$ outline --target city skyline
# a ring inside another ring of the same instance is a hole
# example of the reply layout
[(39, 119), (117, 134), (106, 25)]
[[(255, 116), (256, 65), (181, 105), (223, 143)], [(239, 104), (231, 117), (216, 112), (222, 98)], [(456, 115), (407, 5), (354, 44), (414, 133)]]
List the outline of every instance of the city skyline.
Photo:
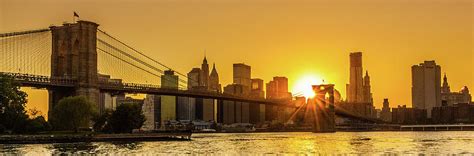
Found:
[[(442, 9), (443, 3), (429, 4), (430, 7), (419, 9), (432, 12), (425, 14), (409, 7), (409, 12), (419, 16), (428, 15), (432, 18), (458, 18), (462, 24), (438, 23), (434, 21), (411, 21), (415, 18), (408, 18), (407, 21), (414, 23), (413, 30), (401, 30), (394, 27), (388, 27), (398, 30), (390, 32), (404, 32), (405, 36), (399, 36), (392, 34), (397, 39), (387, 38), (397, 42), (389, 43), (377, 41), (383, 37), (372, 36), (386, 28), (390, 21), (383, 21), (383, 16), (379, 17), (385, 25), (380, 26), (374, 25), (370, 28), (378, 28), (373, 31), (366, 30), (370, 37), (359, 40), (355, 39), (364, 35), (362, 25), (355, 24), (355, 28), (347, 29), (355, 31), (344, 36), (355, 35), (355, 38), (340, 41), (336, 38), (326, 38), (330, 41), (322, 41), (325, 37), (315, 38), (305, 36), (301, 33), (308, 32), (316, 35), (319, 31), (328, 30), (333, 33), (343, 30), (344, 28), (331, 29), (327, 27), (312, 31), (307, 29), (299, 31), (293, 30), (293, 26), (315, 26), (319, 24), (299, 19), (285, 24), (281, 27), (266, 31), (262, 28), (279, 22), (273, 18), (283, 16), (278, 14), (269, 17), (270, 21), (262, 22), (253, 31), (251, 23), (244, 22), (252, 17), (246, 16), (238, 18), (245, 24), (241, 30), (245, 35), (233, 34), (238, 37), (223, 37), (218, 33), (228, 33), (232, 31), (219, 29), (215, 32), (209, 31), (202, 31), (204, 26), (215, 24), (216, 16), (207, 17), (204, 12), (199, 11), (194, 20), (187, 24), (183, 21), (174, 21), (170, 19), (157, 23), (145, 19), (151, 16), (164, 16), (162, 12), (148, 15), (143, 18), (133, 19), (125, 17), (118, 19), (106, 19), (114, 16), (115, 11), (95, 13), (94, 9), (83, 9), (88, 2), (74, 4), (79, 8), (73, 8), (65, 4), (62, 9), (56, 8), (59, 13), (41, 10), (42, 14), (28, 17), (7, 17), (2, 14), (15, 14), (15, 5), (10, 2), (6, 1), (11, 7), (3, 9), (1, 17), (12, 23), (1, 23), (1, 31), (25, 30), (31, 28), (40, 28), (53, 23), (60, 25), (58, 21), (71, 20), (71, 11), (76, 10), (84, 20), (92, 20), (96, 21), (115, 35), (125, 39), (129, 43), (141, 49), (157, 59), (171, 65), (181, 72), (185, 72), (200, 63), (202, 56), (207, 55), (210, 59), (214, 60), (219, 68), (220, 79), (223, 86), (232, 82), (232, 69), (231, 64), (241, 62), (252, 66), (253, 73), (252, 77), (257, 77), (269, 82), (273, 76), (283, 76), (288, 77), (290, 90), (303, 77), (310, 75), (321, 77), (328, 83), (334, 83), (345, 99), (345, 84), (349, 82), (349, 64), (348, 53), (356, 51), (362, 51), (364, 55), (364, 67), (370, 71), (374, 104), (378, 109), (382, 106), (383, 98), (389, 98), (391, 107), (405, 104), (411, 107), (411, 84), (410, 67), (426, 60), (435, 60), (442, 68), (442, 73), (449, 74), (451, 89), (456, 90), (464, 86), (472, 87), (474, 83), (472, 68), (472, 38), (469, 34), (468, 28), (472, 25), (472, 21), (461, 19), (467, 19), (472, 16), (462, 14), (470, 11), (462, 6), (464, 0), (456, 4), (448, 4), (452, 9)], [(149, 32), (127, 26), (119, 26), (120, 21), (125, 19), (139, 26), (153, 28), (151, 34), (158, 34), (162, 31), (169, 31), (157, 38), (143, 39)], [(275, 40), (264, 38), (265, 43), (257, 41), (259, 35), (273, 32), (281, 32), (287, 30), (296, 34), (287, 33), (277, 35)], [(443, 28), (451, 26), (451, 30), (434, 31), (437, 27), (428, 27), (436, 24), (444, 24)], [(180, 39), (190, 39), (182, 41), (187, 47), (187, 49), (173, 44), (165, 45)], [(275, 13), (281, 6), (275, 5), (266, 9)], [(178, 25), (177, 29), (161, 26), (165, 23)], [(216, 23), (221, 27), (230, 29), (235, 28), (224, 23)], [(246, 35), (257, 37), (249, 41), (241, 39)], [(345, 21), (331, 23), (330, 19), (322, 20), (334, 26)], [(456, 40), (450, 46), (441, 44), (449, 40)], [(355, 18), (362, 18), (366, 13), (355, 13)], [(385, 4), (377, 4), (386, 8), (398, 9), (387, 6), (396, 2)], [(186, 34), (172, 35), (181, 30), (188, 30)], [(355, 4), (347, 4), (348, 10), (357, 8)], [(285, 36), (301, 42), (293, 43), (285, 39)], [(459, 9), (453, 13), (441, 14), (455, 8)], [(420, 29), (425, 25), (431, 32), (424, 32)], [(227, 39), (227, 45), (217, 40), (221, 38)], [(200, 42), (191, 42), (201, 37), (206, 38)], [(211, 7), (209, 11), (219, 11), (228, 12)], [(228, 53), (239, 53), (234, 57), (228, 57)], [(403, 20), (395, 20), (395, 24), (403, 24)], [(318, 61), (303, 61), (308, 58), (314, 58)], [(32, 102), (36, 101), (35, 94), (31, 94)], [(271, 52), (277, 53), (271, 55), (272, 61), (267, 60)], [(177, 9), (184, 9), (178, 4), (174, 4)], [(322, 54), (327, 59), (317, 60)], [(201, 7), (186, 6), (195, 10)], [(265, 13), (257, 13), (261, 19)], [(206, 19), (204, 23), (199, 23), (199, 19)], [(192, 27), (192, 24), (198, 24), (199, 28)], [(402, 48), (394, 50), (390, 49), (398, 46)], [(390, 61), (404, 61), (397, 64)], [(300, 4), (291, 8), (300, 8)], [(432, 38), (424, 42), (423, 38)], [(286, 43), (281, 45), (271, 44), (275, 43)], [(333, 12), (323, 9), (322, 12)], [(193, 57), (182, 58), (183, 55)], [(322, 35), (328, 37), (331, 33)], [(392, 73), (400, 74), (395, 77)], [(97, 2), (99, 7), (102, 2)], [(286, 65), (284, 68), (278, 65)], [(254, 9), (255, 6), (248, 6)], [(163, 43), (157, 45), (153, 43)], [(379, 43), (384, 46), (374, 44)]]

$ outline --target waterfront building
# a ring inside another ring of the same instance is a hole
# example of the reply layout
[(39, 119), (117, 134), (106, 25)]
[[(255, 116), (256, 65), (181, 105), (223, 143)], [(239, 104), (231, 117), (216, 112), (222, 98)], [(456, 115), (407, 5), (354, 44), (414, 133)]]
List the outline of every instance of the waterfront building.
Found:
[[(98, 108), (99, 114), (103, 114), (106, 110), (115, 110), (115, 109), (117, 106), (117, 99), (124, 99), (126, 95), (122, 94), (113, 96), (109, 93), (105, 92), (100, 92), (99, 95), (99, 99)], [(121, 84), (123, 80), (119, 79), (112, 79), (111, 80), (110, 75), (98, 74), (98, 79), (100, 83), (106, 83)]]
[[(213, 64), (213, 68), (210, 74), (209, 67), (206, 56), (204, 58), (200, 68), (194, 68), (187, 74), (188, 78), (188, 89), (191, 90), (203, 91), (216, 92), (221, 92), (221, 86), (219, 83), (219, 78), (215, 64)], [(194, 115), (190, 116), (189, 120), (193, 120), (216, 121), (216, 106), (219, 101), (213, 99), (193, 98), (188, 98), (188, 103), (193, 105), (189, 105), (183, 104), (181, 108), (180, 113), (182, 111), (186, 113), (194, 113)]]
[(348, 111), (352, 112), (368, 117), (376, 118), (377, 114), (374, 106), (373, 105), (373, 101), (371, 89), (370, 78), (368, 71), (365, 72), (365, 76), (363, 78), (362, 52), (354, 52), (350, 54), (350, 77), (349, 84), (346, 84), (346, 97), (347, 97), (346, 101), (341, 101), (340, 103), (336, 101), (336, 104)]
[(221, 90), (221, 84), (219, 82), (219, 77), (218, 73), (216, 69), (215, 62), (213, 65), (213, 68), (209, 77), (209, 90), (215, 92), (219, 92), (219, 93), (223, 92)]
[(468, 104), (471, 102), (472, 98), (469, 92), (469, 89), (465, 86), (458, 92), (452, 92), (448, 83), (446, 74), (444, 74), (442, 87), (441, 88), (441, 94), (442, 106), (452, 106), (456, 104), (459, 104), (464, 103)]
[[(161, 119), (160, 123), (164, 124), (164, 121), (175, 120), (176, 120), (176, 106), (177, 98), (176, 96), (162, 95), (161, 96)], [(170, 70), (166, 70), (162, 76), (161, 77), (161, 87), (163, 88), (174, 89), (178, 89), (178, 76), (174, 74), (174, 71)]]
[[(248, 116), (248, 113), (243, 112), (242, 106), (243, 102), (239, 102), (233, 101), (223, 100), (222, 107), (218, 109), (223, 113), (218, 114), (222, 120), (222, 123), (226, 124), (241, 123), (243, 122), (242, 118), (249, 118), (244, 116)], [(224, 87), (224, 94), (239, 96), (247, 95), (249, 94), (246, 89), (246, 87), (240, 84), (231, 84)], [(246, 108), (244, 108), (245, 112)]]
[[(266, 121), (265, 120), (265, 105), (263, 104), (250, 104), (250, 123), (254, 124), (262, 122)], [(264, 82), (262, 79), (254, 78), (252, 79), (251, 80), (251, 90), (250, 97), (255, 98), (265, 98), (264, 86)]]
[(176, 119), (179, 120), (186, 120), (193, 121), (195, 116), (195, 98), (185, 97), (177, 97), (176, 114)]
[(349, 84), (346, 85), (347, 98), (347, 102), (352, 103), (372, 103), (372, 94), (370, 88), (370, 78), (367, 70), (364, 79), (362, 76), (363, 67), (362, 66), (362, 52), (353, 52), (355, 53), (350, 53), (350, 77)]
[(160, 128), (161, 124), (161, 96), (157, 95), (146, 95), (146, 98), (144, 99), (144, 103), (142, 107), (142, 110), (146, 119), (142, 127), (143, 130), (152, 130)]
[(432, 112), (432, 117), (431, 119), (432, 123), (437, 124), (446, 124), (467, 123), (474, 123), (474, 105), (466, 103), (455, 103), (457, 104), (449, 105), (445, 105), (438, 107), (433, 107)]
[[(288, 92), (288, 79), (285, 77), (274, 77), (272, 81), (268, 82), (266, 85), (266, 98), (272, 100), (286, 100), (291, 101), (292, 96), (290, 92)], [(265, 120), (268, 121), (275, 121), (286, 122), (289, 116), (289, 111), (286, 107), (282, 107), (274, 106), (267, 105), (266, 107), (265, 105)]]
[(412, 103), (414, 108), (422, 109), (426, 109), (428, 113), (428, 118), (431, 118), (431, 111), (433, 107), (437, 107), (441, 106), (441, 67), (434, 62), (436, 61), (423, 61), (425, 62), (418, 65), (412, 66)]
[(246, 93), (250, 93), (251, 79), (251, 67), (242, 63), (235, 63), (237, 64), (233, 64), (233, 82), (234, 84), (238, 84), (243, 86), (245, 90), (244, 92)]
[(383, 102), (383, 106), (381, 111), (380, 114), (380, 119), (387, 122), (391, 122), (392, 115), (391, 114), (391, 109), (389, 105), (389, 102), (387, 98), (385, 98)]
[(427, 110), (425, 109), (413, 108), (409, 108), (405, 106), (407, 105), (400, 106), (400, 105), (396, 108), (392, 108), (392, 123), (399, 124), (423, 124), (427, 123)]
[(203, 88), (206, 90), (210, 89), (209, 88), (209, 76), (210, 72), (209, 71), (209, 66), (207, 62), (207, 58), (205, 57), (204, 56), (203, 63), (201, 65), (200, 75), (199, 86), (205, 87)]

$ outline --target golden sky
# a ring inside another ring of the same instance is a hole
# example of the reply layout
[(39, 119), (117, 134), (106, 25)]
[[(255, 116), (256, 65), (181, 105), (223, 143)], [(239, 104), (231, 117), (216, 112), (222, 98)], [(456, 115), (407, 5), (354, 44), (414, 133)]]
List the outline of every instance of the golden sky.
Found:
[[(183, 73), (189, 72), (191, 68), (200, 66), (205, 49), (209, 63), (215, 62), (223, 86), (232, 82), (232, 63), (243, 62), (252, 66), (252, 77), (264, 79), (266, 83), (274, 76), (288, 76), (291, 89), (295, 82), (305, 76), (312, 75), (323, 78), (326, 82), (335, 83), (338, 90), (345, 96), (345, 86), (349, 78), (349, 52), (362, 51), (364, 70), (369, 70), (376, 107), (381, 107), (382, 99), (389, 98), (392, 106), (403, 104), (411, 106), (411, 66), (427, 60), (435, 60), (447, 74), (452, 90), (458, 90), (465, 85), (474, 89), (473, 20), (473, 2), (469, 0), (287, 0), (163, 0), (152, 1), (118, 0), (83, 0), (79, 1), (63, 0), (0, 0), (0, 32), (6, 32), (47, 27), (52, 24), (59, 25), (64, 21), (72, 21), (72, 11), (78, 12), (81, 18), (99, 23), (101, 28), (114, 36)], [(38, 107), (42, 110), (46, 109), (46, 91), (30, 94), (31, 107)]]

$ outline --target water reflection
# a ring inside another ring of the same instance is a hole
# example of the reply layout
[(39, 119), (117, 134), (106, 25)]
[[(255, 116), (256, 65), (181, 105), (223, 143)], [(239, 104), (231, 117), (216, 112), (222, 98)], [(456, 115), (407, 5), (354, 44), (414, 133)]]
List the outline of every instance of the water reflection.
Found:
[(53, 154), (60, 154), (75, 153), (84, 154), (89, 153), (93, 153), (94, 149), (98, 146), (91, 143), (57, 143), (55, 144), (49, 144), (51, 145), (46, 147), (46, 148), (52, 151)]
[(61, 154), (143, 154), (147, 155), (168, 154), (233, 154), (237, 155), (242, 154), (248, 155), (259, 154), (329, 154), (337, 153), (344, 154), (359, 154), (363, 153), (376, 154), (416, 154), (420, 153), (435, 154), (443, 153), (450, 154), (468, 154), (474, 152), (474, 132), (353, 132), (344, 132), (319, 134), (311, 133), (301, 133), (250, 133), (232, 134), (228, 133), (214, 134), (194, 134), (192, 141), (171, 141), (149, 142), (117, 142), (53, 144), (4, 145), (0, 145), (0, 152), (10, 154), (42, 155)]

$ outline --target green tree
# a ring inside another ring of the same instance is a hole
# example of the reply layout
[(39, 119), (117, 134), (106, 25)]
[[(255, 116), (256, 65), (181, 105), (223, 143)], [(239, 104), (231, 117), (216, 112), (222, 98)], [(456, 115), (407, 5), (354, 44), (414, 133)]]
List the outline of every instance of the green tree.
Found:
[(75, 96), (73, 97), (68, 97), (61, 99), (58, 103), (53, 109), (53, 111), (51, 119), (54, 129), (59, 130), (74, 130), (76, 133), (80, 127), (86, 127), (89, 123), (96, 111), (93, 103), (87, 100), (87, 98), (83, 96)]
[(92, 120), (94, 123), (93, 127), (94, 131), (99, 132), (111, 132), (111, 129), (110, 124), (107, 124), (113, 112), (112, 110), (106, 109), (105, 112), (99, 115), (95, 115), (92, 119)]
[(108, 123), (112, 129), (113, 133), (131, 133), (133, 129), (137, 129), (142, 127), (142, 126), (145, 121), (145, 117), (139, 104), (123, 104), (118, 106), (109, 119)]
[(28, 116), (25, 109), (27, 101), (27, 94), (20, 90), (19, 84), (13, 81), (13, 78), (7, 75), (0, 74), (0, 126), (5, 130), (11, 131), (15, 133), (19, 133), (24, 132), (25, 128), (23, 127), (27, 124)]

